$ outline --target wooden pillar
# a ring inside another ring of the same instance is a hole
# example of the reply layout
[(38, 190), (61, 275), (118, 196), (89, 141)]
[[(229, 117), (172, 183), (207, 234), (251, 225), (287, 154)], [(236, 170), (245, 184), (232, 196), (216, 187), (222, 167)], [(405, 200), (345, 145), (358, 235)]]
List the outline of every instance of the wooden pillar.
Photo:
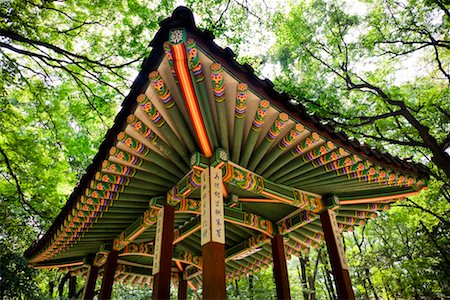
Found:
[(101, 288), (99, 296), (99, 300), (106, 300), (111, 299), (112, 289), (114, 281), (115, 274), (117, 263), (118, 253), (119, 252), (115, 250), (111, 250), (111, 251), (108, 255), (107, 260), (104, 266), (104, 270)]
[(224, 214), (224, 210), (222, 186), (222, 171), (210, 166), (202, 172), (201, 177), (201, 238), (203, 267), (202, 271), (203, 279), (203, 299), (226, 299), (225, 257), (225, 237)]
[[(157, 231), (155, 243), (155, 253), (153, 269), (153, 288), (152, 299), (169, 299), (170, 295), (171, 266), (172, 260), (174, 228), (174, 207), (166, 203), (160, 211), (158, 218)], [(162, 216), (162, 221), (160, 217), (160, 216)]]
[(273, 270), (275, 281), (277, 295), (277, 299), (291, 299), (290, 293), (289, 280), (287, 268), (286, 258), (284, 244), (282, 235), (277, 235), (271, 239), (272, 252), (273, 260)]
[(179, 278), (178, 289), (178, 300), (186, 300), (187, 298), (187, 280), (185, 280), (183, 276), (183, 272), (180, 272), (178, 278)]
[(203, 299), (226, 299), (226, 290), (225, 267), (225, 252), (224, 245), (216, 242), (210, 242), (202, 246), (203, 270)]
[(320, 214), (320, 218), (328, 251), (331, 263), (332, 270), (337, 287), (338, 299), (355, 299), (347, 264), (344, 251), (341, 240), (341, 237), (337, 223), (335, 213), (328, 209)]
[(98, 276), (99, 268), (91, 264), (90, 269), (88, 275), (87, 281), (83, 291), (83, 294), (82, 299), (85, 300), (92, 300), (94, 297), (96, 281)]

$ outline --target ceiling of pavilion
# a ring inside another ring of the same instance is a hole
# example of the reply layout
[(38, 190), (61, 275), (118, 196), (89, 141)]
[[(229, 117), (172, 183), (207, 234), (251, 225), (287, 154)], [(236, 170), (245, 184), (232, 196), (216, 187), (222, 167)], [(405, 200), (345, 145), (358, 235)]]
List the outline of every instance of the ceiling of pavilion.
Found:
[[(210, 164), (222, 170), (225, 201), (227, 276), (230, 280), (271, 264), (270, 237), (278, 232), (284, 235), (287, 254), (296, 255), (322, 243), (323, 235), (318, 214), (325, 206), (334, 203), (339, 227), (343, 232), (365, 223), (394, 202), (418, 191), (425, 186), (426, 170), (420, 165), (409, 163), (369, 148), (326, 126), (300, 108), (291, 106), (289, 98), (274, 91), (269, 80), (259, 80), (249, 67), (237, 64), (230, 49), (220, 49), (212, 40), (212, 35), (195, 27), (190, 10), (178, 8), (172, 17), (162, 22), (160, 30), (152, 43), (153, 50), (143, 67), (97, 155), (61, 213), (45, 236), (25, 253), (33, 267), (56, 267), (82, 274), (87, 273), (86, 258), (92, 257), (99, 267), (103, 264), (111, 247), (120, 251), (116, 278), (127, 283), (150, 284), (157, 213), (166, 199), (175, 206), (175, 233), (173, 263), (174, 270), (182, 263), (187, 265), (185, 273), (192, 287), (201, 287), (200, 207), (199, 190), (201, 171)], [(335, 195), (340, 203), (326, 202)]]

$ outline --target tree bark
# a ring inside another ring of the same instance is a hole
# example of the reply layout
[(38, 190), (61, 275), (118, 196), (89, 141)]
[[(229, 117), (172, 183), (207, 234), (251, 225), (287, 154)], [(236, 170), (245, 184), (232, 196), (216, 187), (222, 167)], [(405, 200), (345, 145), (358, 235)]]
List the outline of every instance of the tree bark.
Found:
[(240, 293), (239, 292), (239, 288), (238, 281), (236, 278), (234, 281), (235, 285), (234, 290), (234, 296), (238, 298), (239, 298)]
[(253, 300), (254, 298), (254, 289), (253, 274), (251, 274), (248, 276), (249, 284), (249, 297), (250, 295), (249, 299)]

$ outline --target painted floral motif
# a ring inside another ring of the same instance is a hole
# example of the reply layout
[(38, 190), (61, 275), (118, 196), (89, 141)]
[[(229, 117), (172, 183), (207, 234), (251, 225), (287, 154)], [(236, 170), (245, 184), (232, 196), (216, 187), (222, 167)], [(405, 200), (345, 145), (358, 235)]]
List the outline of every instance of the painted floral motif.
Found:
[(261, 100), (259, 103), (258, 107), (253, 120), (251, 129), (256, 132), (260, 132), (262, 125), (263, 125), (267, 115), (267, 113), (270, 107), (270, 102), (267, 100)]
[(226, 173), (222, 181), (229, 183), (238, 187), (242, 189), (254, 192), (258, 194), (264, 190), (264, 185), (263, 178), (257, 175), (242, 168), (229, 164), (228, 164), (226, 169), (227, 175)]
[(170, 42), (174, 44), (178, 44), (182, 42), (183, 42), (184, 38), (184, 30), (180, 29), (175, 29), (177, 30), (173, 30), (170, 32), (170, 36), (169, 38)]
[(188, 38), (186, 41), (186, 47), (188, 55), (189, 63), (191, 69), (195, 77), (197, 82), (200, 82), (204, 80), (204, 75), (202, 67), (202, 65), (199, 60), (198, 50), (196, 44), (195, 40)]
[(211, 75), (212, 88), (214, 96), (216, 102), (220, 103), (224, 101), (225, 99), (225, 94), (224, 81), (223, 70), (221, 64), (217, 63), (213, 63), (210, 67)]
[(127, 117), (127, 123), (131, 125), (132, 126), (147, 139), (151, 142), (155, 142), (158, 138), (158, 136), (141, 121), (134, 115), (132, 114)]
[(247, 84), (243, 83), (239, 83), (236, 88), (236, 92), (235, 111), (235, 117), (238, 118), (244, 118), (245, 116), (248, 94), (247, 96), (248, 91), (248, 87)]
[(158, 71), (152, 71), (149, 76), (150, 82), (153, 88), (162, 102), (164, 106), (168, 109), (172, 108), (175, 104), (175, 101), (172, 96), (167, 86), (160, 75)]
[(118, 159), (129, 163), (135, 166), (139, 166), (138, 167), (142, 165), (144, 161), (136, 156), (124, 151), (119, 149), (116, 147), (111, 147), (110, 151), (110, 155), (117, 158)]
[(320, 136), (315, 132), (312, 133), (302, 141), (294, 147), (290, 151), (293, 156), (296, 157), (304, 153), (306, 150), (311, 148), (316, 142), (320, 141)]
[(150, 118), (157, 127), (161, 127), (165, 124), (165, 120), (164, 119), (160, 113), (148, 98), (143, 94), (142, 94), (138, 96), (137, 101), (140, 105), (143, 110), (148, 114)]
[(278, 145), (278, 146), (282, 151), (287, 150), (285, 149), (294, 143), (294, 142), (304, 130), (304, 126), (300, 124), (295, 124), (295, 125), (286, 136), (282, 139)]
[(277, 118), (268, 132), (266, 136), (266, 140), (271, 143), (276, 139), (286, 123), (289, 120), (289, 116), (285, 113), (280, 113)]
[(304, 162), (308, 162), (313, 160), (319, 157), (328, 153), (334, 149), (335, 149), (335, 146), (333, 142), (329, 141), (327, 143), (317, 148), (310, 151), (304, 155), (303, 154), (302, 158)]

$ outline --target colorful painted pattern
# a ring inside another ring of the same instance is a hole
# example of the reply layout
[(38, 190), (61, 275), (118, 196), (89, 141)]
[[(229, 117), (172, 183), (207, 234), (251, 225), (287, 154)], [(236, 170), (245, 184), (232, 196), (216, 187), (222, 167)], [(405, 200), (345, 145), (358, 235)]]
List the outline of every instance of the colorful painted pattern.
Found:
[(348, 153), (342, 148), (338, 148), (338, 149), (327, 154), (323, 155), (316, 159), (317, 160), (312, 161), (312, 165), (315, 167), (319, 167), (327, 164), (331, 162), (341, 158), (348, 155)]
[(315, 132), (313, 132), (307, 137), (303, 140), (297, 145), (290, 150), (292, 151), (290, 151), (293, 156), (296, 157), (304, 153), (316, 143), (320, 141), (320, 136)]
[(149, 242), (145, 243), (138, 243), (140, 244), (131, 243), (124, 247), (119, 256), (128, 255), (137, 255), (135, 254), (144, 255), (153, 255), (154, 248), (153, 246), (153, 242)]
[(122, 150), (115, 147), (111, 147), (110, 152), (109, 150), (110, 155), (120, 160), (128, 163), (134, 166), (141, 167), (144, 162), (142, 159), (125, 151)]
[(177, 185), (177, 190), (179, 195), (186, 197), (194, 191), (198, 189), (200, 187), (201, 181), (201, 170), (197, 169), (198, 168), (193, 168), (188, 174), (181, 179)]
[(292, 145), (299, 136), (304, 130), (304, 126), (300, 124), (295, 124), (295, 125), (285, 137), (279, 142), (278, 146), (282, 151), (286, 150), (286, 148)]
[(122, 175), (129, 176), (133, 177), (136, 173), (136, 169), (118, 164), (107, 160), (104, 160), (102, 164), (102, 169), (110, 172)]
[(147, 155), (150, 151), (150, 149), (148, 148), (143, 144), (124, 132), (120, 132), (117, 136), (117, 140), (122, 142), (130, 148), (138, 153), (144, 155), (142, 156), (147, 156)]
[(191, 121), (193, 125), (198, 142), (203, 153), (207, 157), (212, 157), (213, 151), (205, 125), (201, 111), (192, 79), (187, 60), (186, 51), (184, 44), (170, 44), (174, 61), (174, 65), (179, 84)]
[(285, 220), (278, 224), (278, 233), (279, 233), (283, 235), (287, 233), (291, 232), (302, 226), (311, 222), (318, 218), (318, 215), (315, 214), (309, 211), (305, 210)]
[(269, 220), (263, 218), (255, 214), (244, 212), (244, 223), (258, 230), (261, 230), (268, 234), (272, 235), (274, 231), (272, 222)]
[(108, 255), (110, 251), (103, 250), (103, 251), (98, 252), (95, 257), (93, 262), (94, 266), (100, 267), (104, 265), (106, 262)]
[(172, 206), (176, 206), (179, 202), (181, 202), (183, 198), (178, 191), (178, 190), (177, 186), (175, 186), (168, 192), (167, 197), (167, 203)]
[(165, 53), (165, 55), (168, 61), (172, 75), (175, 81), (178, 82), (177, 75), (176, 77), (176, 72), (174, 66), (172, 48), (171, 50), (170, 45), (168, 41), (167, 41), (165, 42), (164, 42), (163, 46)]
[(304, 162), (308, 162), (313, 160), (319, 157), (328, 153), (334, 149), (336, 148), (333, 142), (329, 141), (327, 143), (317, 148), (310, 151), (304, 155), (303, 154), (302, 158)]
[(172, 96), (168, 88), (158, 71), (154, 71), (150, 73), (149, 77), (150, 83), (153, 88), (162, 102), (164, 106), (168, 109), (172, 108), (175, 104), (175, 101)]
[(255, 116), (253, 120), (251, 129), (256, 132), (260, 132), (262, 125), (263, 125), (267, 115), (267, 113), (270, 107), (270, 102), (267, 100), (261, 100), (259, 103)]
[(185, 198), (181, 200), (180, 205), (177, 211), (182, 212), (189, 212), (200, 213), (200, 201), (198, 201)]
[(137, 130), (144, 137), (151, 142), (155, 142), (158, 138), (158, 136), (151, 130), (141, 121), (134, 115), (132, 114), (127, 117), (127, 122)]
[(225, 168), (226, 172), (223, 178), (223, 181), (236, 186), (242, 189), (246, 190), (251, 191), (258, 194), (264, 190), (264, 182), (262, 177), (245, 169), (234, 164), (228, 163)]
[(223, 70), (221, 64), (217, 63), (214, 63), (210, 65), (212, 87), (214, 98), (217, 103), (221, 103), (226, 100), (225, 99), (225, 94), (224, 79)]
[(292, 203), (293, 206), (305, 209), (314, 212), (318, 212), (322, 210), (323, 206), (321, 198), (311, 194), (299, 190), (293, 189), (294, 199)]
[(152, 208), (144, 212), (143, 218), (142, 220), (143, 224), (150, 226), (156, 223), (159, 210), (159, 208)]
[(173, 260), (176, 260), (181, 261), (188, 264), (193, 265), (200, 269), (202, 268), (202, 261), (200, 256), (195, 255), (190, 252), (183, 250), (178, 249), (174, 251)]
[(246, 109), (247, 105), (248, 92), (248, 88), (247, 84), (243, 83), (239, 83), (236, 88), (236, 92), (235, 111), (235, 117), (239, 119), (245, 118)]
[(96, 180), (98, 181), (102, 181), (102, 182), (114, 184), (127, 186), (130, 182), (130, 178), (122, 176), (116, 175), (111, 174), (102, 172), (96, 172), (95, 177)]
[(326, 172), (330, 172), (334, 170), (342, 169), (342, 168), (351, 166), (360, 161), (362, 159), (355, 155), (350, 155), (352, 156), (345, 157), (345, 158), (334, 161), (324, 166), (324, 168)]
[(285, 113), (280, 113), (277, 118), (268, 132), (266, 136), (266, 140), (270, 143), (274, 142), (275, 138), (276, 139), (286, 123), (289, 119), (289, 116)]
[(151, 101), (147, 98), (145, 94), (142, 94), (137, 97), (137, 101), (140, 105), (141, 108), (147, 113), (154, 124), (158, 127), (159, 127), (163, 126), (166, 122), (159, 111), (156, 108)]
[(244, 266), (242, 266), (238, 269), (236, 269), (232, 272), (227, 273), (227, 278), (230, 280), (234, 279), (238, 279), (245, 276), (248, 276), (248, 274), (252, 274), (253, 272), (257, 272), (261, 270), (261, 268), (266, 267), (273, 262), (272, 261), (272, 260), (266, 257), (264, 258), (258, 259), (254, 259), (249, 262), (246, 261)]
[(90, 183), (90, 188), (98, 190), (108, 191), (117, 192), (121, 192), (124, 190), (125, 186), (121, 185), (117, 185), (115, 184), (92, 180)]
[(199, 58), (197, 46), (195, 40), (188, 38), (186, 41), (186, 47), (190, 64), (190, 67), (193, 73), (196, 80), (196, 82), (200, 82), (204, 80), (204, 75), (202, 67), (202, 65), (199, 60)]

